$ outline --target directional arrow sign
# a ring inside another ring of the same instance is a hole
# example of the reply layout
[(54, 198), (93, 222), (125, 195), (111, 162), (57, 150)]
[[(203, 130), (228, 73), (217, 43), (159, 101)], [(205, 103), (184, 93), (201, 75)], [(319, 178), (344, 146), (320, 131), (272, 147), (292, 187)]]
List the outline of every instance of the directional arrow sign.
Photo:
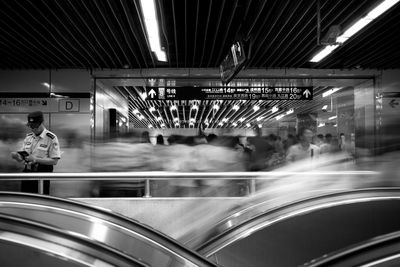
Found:
[(152, 88), (149, 93), (150, 97), (153, 98), (155, 98), (153, 97), (157, 94), (156, 93)]
[(396, 105), (399, 105), (399, 102), (395, 102), (397, 101), (394, 99), (392, 99), (389, 104), (392, 108), (395, 108)]
[(307, 88), (303, 93), (307, 99), (311, 94), (311, 93)]
[(289, 100), (287, 101), (296, 100), (313, 100), (313, 86), (262, 86), (258, 87), (248, 86), (179, 86), (176, 87), (146, 87), (145, 89), (148, 96), (147, 100), (151, 101), (156, 100)]

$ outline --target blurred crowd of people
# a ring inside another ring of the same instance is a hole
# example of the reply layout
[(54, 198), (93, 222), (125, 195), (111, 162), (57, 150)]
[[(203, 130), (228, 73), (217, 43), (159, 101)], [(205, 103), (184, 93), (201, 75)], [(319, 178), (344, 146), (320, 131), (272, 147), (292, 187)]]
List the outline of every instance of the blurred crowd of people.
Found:
[[(86, 142), (75, 133), (70, 131), (64, 131), (60, 136), (63, 158), (57, 166), (56, 172), (128, 172), (151, 171), (184, 172), (232, 172), (255, 171), (272, 171), (301, 161), (302, 171), (312, 169), (316, 161), (324, 155), (345, 154), (342, 158), (351, 159), (353, 155), (346, 150), (346, 145), (342, 136), (338, 136), (315, 134), (308, 129), (299, 129), (299, 134), (295, 136), (290, 134), (285, 138), (272, 134), (265, 136), (218, 136), (212, 133), (207, 134), (201, 133), (195, 136), (172, 135), (166, 136), (150, 136), (149, 132), (137, 133), (127, 133), (111, 140), (105, 140), (94, 143)], [(214, 179), (197, 180), (193, 179), (161, 180), (152, 182), (152, 196), (177, 196), (222, 195), (238, 196), (249, 194), (250, 186), (246, 180), (225, 180), (216, 178)], [(19, 143), (26, 133), (26, 127), (19, 122), (8, 121), (3, 124), (6, 130), (1, 132), (0, 139), (1, 157), (0, 172), (22, 172), (21, 166), (10, 158), (10, 153), (20, 147)], [(85, 186), (78, 187), (82, 191), (89, 191), (89, 195), (96, 196), (144, 196), (144, 181), (133, 182), (111, 181), (109, 182), (85, 182)], [(62, 189), (68, 188), (70, 183), (65, 182)], [(72, 185), (71, 191), (76, 192), (76, 186)], [(10, 182), (11, 187), (15, 187), (15, 182)], [(3, 189), (6, 183), (2, 181)], [(60, 191), (65, 196), (70, 196)]]
[[(235, 172), (250, 171), (271, 171), (293, 162), (318, 159), (323, 154), (333, 154), (341, 151), (339, 144), (330, 134), (314, 136), (310, 130), (304, 128), (297, 137), (290, 135), (284, 140), (280, 137), (272, 134), (265, 136), (255, 136), (244, 138), (237, 136), (218, 136), (212, 133), (193, 136), (171, 135), (167, 137), (160, 135), (154, 136), (155, 142), (151, 143), (148, 132), (144, 132), (141, 136), (135, 135), (126, 135), (109, 142), (96, 144), (92, 150), (92, 160), (89, 167), (93, 171), (103, 172), (153, 171), (184, 172)], [(218, 178), (203, 180), (184, 179), (154, 182), (152, 186), (152, 193), (158, 196), (166, 196), (177, 195), (181, 196), (216, 195), (221, 194), (234, 196), (248, 194), (250, 185), (244, 180), (229, 181)], [(102, 182), (95, 194), (102, 196), (113, 196), (117, 194), (123, 194), (139, 196), (143, 196), (143, 182), (134, 185), (121, 182)], [(307, 163), (302, 165), (306, 169), (313, 167)]]

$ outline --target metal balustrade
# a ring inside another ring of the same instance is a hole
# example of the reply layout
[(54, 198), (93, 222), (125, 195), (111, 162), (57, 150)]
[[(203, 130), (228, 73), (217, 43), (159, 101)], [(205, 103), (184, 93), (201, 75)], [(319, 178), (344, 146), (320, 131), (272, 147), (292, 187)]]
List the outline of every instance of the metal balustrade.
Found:
[(350, 177), (359, 176), (376, 176), (379, 172), (369, 171), (320, 171), (298, 172), (158, 172), (151, 171), (147, 172), (101, 172), (79, 173), (0, 173), (0, 180), (14, 181), (39, 180), (38, 190), (39, 194), (43, 194), (43, 180), (58, 181), (121, 181), (146, 181), (144, 186), (145, 192), (144, 197), (151, 197), (151, 181), (182, 179), (205, 180), (248, 180), (250, 185), (249, 192), (250, 195), (256, 193), (256, 180), (274, 180), (299, 175), (311, 177), (312, 176), (318, 176), (322, 177), (327, 175), (332, 176), (341, 176), (346, 175)]

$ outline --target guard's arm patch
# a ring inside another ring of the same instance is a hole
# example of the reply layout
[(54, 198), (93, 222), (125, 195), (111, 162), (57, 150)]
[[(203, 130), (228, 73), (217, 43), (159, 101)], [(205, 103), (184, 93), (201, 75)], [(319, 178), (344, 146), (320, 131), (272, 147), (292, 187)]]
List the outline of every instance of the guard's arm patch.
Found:
[(51, 133), (50, 134), (49, 132), (45, 134), (52, 139), (56, 138), (55, 137), (55, 135)]

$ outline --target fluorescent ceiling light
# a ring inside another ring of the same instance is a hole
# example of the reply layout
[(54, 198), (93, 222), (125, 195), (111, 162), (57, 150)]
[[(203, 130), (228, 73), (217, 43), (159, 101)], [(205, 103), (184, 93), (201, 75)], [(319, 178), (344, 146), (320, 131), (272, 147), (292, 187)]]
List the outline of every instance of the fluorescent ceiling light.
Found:
[(355, 23), (349, 28), (341, 35), (337, 37), (336, 41), (339, 43), (343, 43), (349, 39), (351, 37), (362, 29), (372, 21), (368, 19), (362, 18)]
[(368, 13), (366, 17), (372, 20), (376, 18), (382, 14), (389, 9), (398, 2), (400, 1), (398, 0), (387, 0), (385, 1), (384, 1)]
[(195, 109), (197, 110), (198, 108), (198, 106), (196, 105), (194, 105), (190, 108)]
[(171, 112), (173, 110), (177, 110), (177, 106), (175, 105), (174, 105), (170, 107)]
[(156, 110), (155, 107), (150, 107), (149, 110), (151, 112), (155, 111)]
[[(391, 8), (393, 6), (400, 1), (400, 0), (384, 0), (377, 6), (373, 9), (364, 17), (360, 19), (353, 24), (342, 34), (336, 38), (336, 43), (342, 44), (366, 26), (375, 19)], [(328, 45), (310, 60), (312, 62), (319, 62), (333, 51), (339, 46), (337, 45)]]
[(253, 108), (254, 112), (258, 111), (260, 108), (260, 107), (256, 105), (257, 106), (253, 106)]
[(327, 110), (328, 106), (329, 105), (324, 105), (322, 108), (322, 110)]
[(310, 61), (313, 62), (318, 62), (320, 61), (328, 55), (340, 45), (328, 45), (314, 56)]
[(216, 103), (213, 107), (213, 109), (218, 110), (219, 108), (219, 107)]
[(190, 118), (190, 122), (193, 123), (195, 122), (195, 119), (194, 118)]
[(179, 123), (175, 123), (175, 126), (178, 127), (181, 125)]
[(327, 91), (322, 94), (322, 97), (326, 97), (336, 92), (342, 88), (333, 88)]
[(237, 125), (237, 123), (232, 123), (232, 124), (235, 128)]
[(380, 3), (380, 4), (370, 11), (367, 15), (356, 22), (345, 31), (342, 35), (338, 36), (336, 41), (339, 43), (343, 43), (354, 35), (375, 19), (381, 15), (389, 9), (398, 2), (400, 1), (398, 0), (385, 0)]
[(180, 118), (176, 117), (172, 120), (178, 122), (180, 120), (178, 119)]
[(259, 117), (255, 120), (260, 121), (264, 118), (260, 116), (261, 117)]
[(167, 61), (165, 52), (161, 50), (161, 45), (159, 35), (159, 29), (156, 14), (155, 4), (154, 0), (140, 0), (142, 11), (144, 18), (147, 35), (151, 50), (155, 53), (159, 61)]
[(149, 123), (148, 128), (152, 128), (154, 127), (150, 124)]
[(227, 122), (228, 120), (228, 118), (223, 118), (222, 120), (223, 122)]
[(231, 108), (236, 111), (239, 110), (239, 106), (237, 105), (235, 105)]
[(147, 98), (147, 93), (145, 92), (141, 93), (140, 95), (143, 101), (144, 100)]
[(280, 114), (282, 115), (278, 115), (276, 118), (276, 120), (279, 120), (285, 116), (285, 114)]
[(156, 120), (160, 121), (163, 120), (161, 116), (156, 118), (158, 119)]
[(162, 122), (161, 127), (165, 127), (165, 123), (163, 123)]
[(332, 120), (337, 118), (337, 116), (333, 116), (328, 118), (330, 119), (328, 120)]
[(144, 118), (144, 116), (140, 114), (139, 117), (138, 115), (139, 120), (143, 120)]
[(242, 117), (242, 118), (239, 119), (240, 122), (242, 122), (246, 119)]
[(224, 124), (221, 122), (217, 125), (222, 126)]
[(286, 112), (286, 116), (287, 115), (294, 113), (294, 109), (293, 108), (289, 110)]
[(258, 124), (258, 127), (261, 128), (262, 128), (262, 124)]
[(279, 111), (279, 108), (275, 106), (271, 109), (271, 113), (275, 113), (275, 112)]
[(246, 126), (249, 127), (252, 125), (249, 123), (247, 123)]
[(318, 127), (324, 127), (325, 125), (325, 123), (320, 123), (319, 122)]

